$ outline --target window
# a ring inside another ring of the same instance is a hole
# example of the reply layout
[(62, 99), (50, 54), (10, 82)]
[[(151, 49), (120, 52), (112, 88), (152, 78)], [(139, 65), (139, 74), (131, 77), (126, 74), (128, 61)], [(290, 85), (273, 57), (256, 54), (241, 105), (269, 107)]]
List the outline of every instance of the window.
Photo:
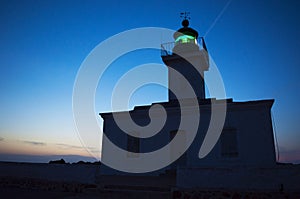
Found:
[(186, 43), (190, 43), (197, 44), (197, 39), (196, 41), (195, 37), (188, 35), (182, 35), (178, 37), (177, 37), (175, 41), (176, 46), (177, 44)]
[(238, 149), (237, 134), (236, 129), (225, 129), (222, 131), (221, 138), (221, 156), (227, 158), (231, 158), (238, 157)]
[(128, 150), (127, 156), (130, 157), (138, 157), (140, 152), (140, 138), (131, 136), (129, 135), (127, 135), (127, 152)]

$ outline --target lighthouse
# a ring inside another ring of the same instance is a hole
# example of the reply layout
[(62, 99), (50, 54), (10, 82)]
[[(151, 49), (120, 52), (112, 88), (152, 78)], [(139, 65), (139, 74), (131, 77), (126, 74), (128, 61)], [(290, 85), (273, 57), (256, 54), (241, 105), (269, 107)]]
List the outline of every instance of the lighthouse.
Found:
[[(203, 37), (198, 38), (198, 32), (189, 26), (189, 22), (186, 17), (182, 22), (182, 27), (176, 31), (173, 35), (174, 41), (166, 44), (162, 44), (162, 54), (161, 56), (163, 61), (168, 68), (168, 85), (169, 89), (168, 96), (170, 101), (177, 99), (174, 93), (181, 92), (181, 98), (192, 98), (196, 96), (199, 99), (205, 99), (205, 91), (204, 74), (209, 68), (209, 59), (207, 50), (204, 39)], [(195, 93), (195, 95), (191, 94), (191, 92), (187, 92), (186, 85), (186, 80), (191, 86)], [(177, 75), (178, 73), (182, 76)]]
[[(154, 103), (150, 105), (136, 106), (133, 110), (114, 112), (99, 113), (103, 119), (103, 133), (106, 137), (102, 141), (102, 161), (111, 160), (116, 162), (123, 166), (122, 160), (136, 162), (143, 160), (142, 164), (136, 164), (132, 167), (127, 167), (128, 170), (145, 167), (146, 156), (166, 148), (163, 159), (156, 155), (150, 164), (170, 161), (170, 164), (158, 170), (142, 174), (158, 176), (176, 173), (178, 185), (204, 187), (206, 182), (198, 179), (206, 179), (207, 169), (211, 169), (213, 178), (215, 184), (226, 184), (228, 180), (227, 175), (218, 176), (224, 169), (239, 168), (263, 168), (276, 166), (276, 160), (271, 111), (275, 99), (256, 100), (236, 102), (232, 99), (218, 99), (205, 97), (205, 72), (209, 71), (210, 65), (208, 51), (203, 37), (199, 37), (198, 32), (190, 27), (189, 20), (187, 16), (182, 20), (182, 25), (173, 35), (173, 41), (161, 45), (161, 58), (168, 70), (168, 100)], [(115, 114), (126, 125), (133, 121), (143, 127), (151, 123), (150, 109), (156, 110), (157, 106), (163, 108), (166, 114), (165, 118), (163, 114), (153, 114), (153, 121), (165, 121), (164, 126), (154, 136), (146, 137), (132, 136), (129, 132), (140, 136), (147, 131), (141, 128), (126, 128), (130, 131), (121, 129), (114, 117)], [(224, 123), (219, 131), (215, 130), (208, 131), (210, 126), (216, 127), (216, 123), (211, 124), (213, 116), (218, 114), (223, 104), (226, 104)], [(199, 157), (199, 151), (209, 138), (215, 138), (215, 144), (205, 157)], [(108, 166), (101, 165), (101, 175), (131, 175), (130, 173), (122, 172)], [(115, 159), (116, 154), (107, 149), (111, 143), (124, 150), (118, 155), (119, 159)], [(178, 144), (173, 144), (173, 140), (179, 140)], [(196, 136), (190, 141), (192, 133)], [(193, 128), (196, 123), (197, 127)]]

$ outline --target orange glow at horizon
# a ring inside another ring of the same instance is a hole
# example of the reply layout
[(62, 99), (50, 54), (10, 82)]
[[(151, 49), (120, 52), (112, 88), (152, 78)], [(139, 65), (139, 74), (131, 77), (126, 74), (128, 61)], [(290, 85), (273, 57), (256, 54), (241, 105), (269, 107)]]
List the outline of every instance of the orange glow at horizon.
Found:
[[(89, 157), (93, 157), (83, 146), (64, 144), (63, 143), (59, 144), (47, 143), (37, 142), (25, 141), (13, 140), (9, 140), (7, 141), (1, 141), (0, 148), (0, 153), (11, 154), (33, 155), (41, 156), (46, 155), (44, 156), (51, 155), (77, 155)], [(98, 159), (100, 158), (100, 150), (94, 149), (93, 155), (94, 154), (99, 154)]]

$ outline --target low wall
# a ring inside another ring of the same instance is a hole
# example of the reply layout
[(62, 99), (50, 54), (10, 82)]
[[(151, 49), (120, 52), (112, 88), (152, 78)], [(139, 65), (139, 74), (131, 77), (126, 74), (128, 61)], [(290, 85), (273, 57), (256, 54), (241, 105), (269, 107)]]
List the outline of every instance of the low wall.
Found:
[(270, 168), (179, 168), (177, 172), (177, 186), (183, 188), (204, 188), (223, 189), (246, 190), (261, 190), (278, 191), (282, 190), (287, 191), (300, 191), (300, 165), (283, 165)]
[(68, 164), (56, 164), (34, 163), (8, 163), (2, 162), (0, 165), (0, 177), (8, 177), (29, 178), (42, 179), (56, 181), (74, 182), (83, 183), (95, 183), (96, 175), (99, 169), (99, 165), (90, 165)]
[(300, 197), (300, 193), (291, 192), (293, 193), (282, 192), (260, 191), (244, 191), (222, 190), (188, 190), (180, 189), (178, 190), (173, 190), (171, 198), (174, 199), (202, 199), (206, 198), (208, 199), (212, 198), (225, 199), (275, 199), (273, 198), (280, 199), (287, 199), (285, 198), (297, 199)]

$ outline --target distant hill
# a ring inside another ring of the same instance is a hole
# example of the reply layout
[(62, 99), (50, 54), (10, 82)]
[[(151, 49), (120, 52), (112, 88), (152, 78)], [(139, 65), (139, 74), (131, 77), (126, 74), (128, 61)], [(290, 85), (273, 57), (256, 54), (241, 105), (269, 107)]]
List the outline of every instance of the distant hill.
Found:
[(34, 155), (14, 154), (1, 154), (0, 152), (0, 161), (13, 162), (21, 162), (40, 163), (47, 163), (52, 160), (57, 160), (64, 159), (65, 161), (66, 162), (71, 163), (75, 163), (80, 161), (89, 162), (93, 162), (97, 161), (95, 158), (91, 157), (76, 155), (48, 155), (44, 156), (40, 155)]
[(49, 161), (49, 164), (66, 164), (65, 160), (63, 159), (59, 159), (61, 160), (53, 160)]
[[(53, 160), (49, 161), (49, 164), (70, 164), (70, 162), (67, 162), (63, 159), (59, 159), (61, 160)], [(73, 164), (90, 164), (97, 165), (101, 165), (101, 162), (99, 161), (91, 162), (87, 162), (80, 160), (80, 161), (72, 163)]]

